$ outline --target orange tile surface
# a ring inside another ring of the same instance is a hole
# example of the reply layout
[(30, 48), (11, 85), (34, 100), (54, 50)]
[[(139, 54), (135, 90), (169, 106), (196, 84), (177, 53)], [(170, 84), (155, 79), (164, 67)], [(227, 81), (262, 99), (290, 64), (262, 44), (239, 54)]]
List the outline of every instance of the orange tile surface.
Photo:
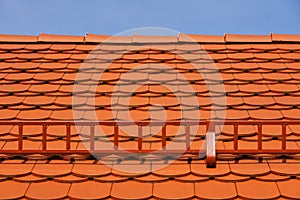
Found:
[[(222, 36), (188, 35), (170, 36), (119, 36), (109, 42), (105, 41), (110, 36), (89, 34), (85, 36), (74, 36), (41, 34), (37, 36), (0, 35), (0, 120), (14, 121), (19, 120), (111, 120), (115, 119), (128, 120), (129, 115), (135, 120), (221, 119), (244, 120), (300, 120), (300, 110), (300, 44), (299, 35), (272, 34), (263, 36), (226, 34)], [(299, 155), (288, 156), (268, 155), (262, 159), (255, 155), (220, 155), (216, 168), (207, 168), (203, 160), (186, 155), (161, 170), (153, 170), (162, 162), (168, 162), (168, 156), (156, 160), (152, 157), (120, 159), (112, 156), (103, 158), (99, 161), (79, 155), (13, 155), (0, 155), (0, 199), (7, 199), (151, 199), (299, 199), (300, 171)], [(42, 150), (42, 127), (30, 126), (23, 126), (23, 149)], [(257, 150), (258, 132), (257, 126), (245, 125), (238, 128), (239, 149), (251, 148)], [(271, 125), (262, 129), (262, 147), (268, 149), (281, 148), (282, 139), (280, 126)], [(18, 126), (0, 126), (0, 148), (5, 151), (18, 148)], [(65, 126), (47, 126), (47, 147), (53, 150), (65, 147), (66, 135)], [(76, 128), (71, 126), (70, 149), (85, 149), (90, 143), (89, 127)], [(161, 148), (162, 131), (143, 127), (143, 149), (156, 150)], [(174, 143), (179, 147), (185, 148), (186, 142), (184, 127), (168, 126), (166, 130), (167, 144)], [(119, 147), (126, 149), (137, 148), (137, 129), (130, 127), (126, 130), (120, 130)], [(233, 127), (224, 125), (217, 142), (217, 149), (233, 149)], [(114, 139), (114, 127), (102, 126), (103, 135), (99, 134), (100, 130), (96, 130), (95, 148), (110, 147), (108, 142)], [(300, 126), (290, 125), (287, 128), (287, 149), (300, 149)], [(223, 105), (221, 100), (224, 95), (214, 87), (208, 88), (207, 83), (217, 84), (219, 82), (210, 76), (217, 71), (206, 63), (209, 56), (214, 61), (224, 85), (227, 104)], [(125, 53), (118, 58), (105, 70), (99, 69), (96, 65), (89, 63), (79, 70), (89, 53), (102, 53), (92, 58), (102, 63), (110, 62), (116, 53)], [(190, 146), (198, 149), (204, 142), (205, 129), (191, 127), (191, 134), (196, 137)], [(110, 168), (121, 164), (128, 168), (144, 164), (150, 171), (134, 173), (120, 171)], [(209, 55), (204, 57), (196, 44), (188, 44), (189, 38), (195, 40)], [(201, 74), (177, 52), (194, 62), (198, 63)], [(99, 42), (104, 42), (104, 49), (95, 49)], [(212, 110), (226, 110), (226, 116)], [(103, 72), (102, 78), (96, 76)], [(195, 111), (199, 111), (199, 116), (195, 115)], [(130, 75), (124, 76), (130, 71)]]

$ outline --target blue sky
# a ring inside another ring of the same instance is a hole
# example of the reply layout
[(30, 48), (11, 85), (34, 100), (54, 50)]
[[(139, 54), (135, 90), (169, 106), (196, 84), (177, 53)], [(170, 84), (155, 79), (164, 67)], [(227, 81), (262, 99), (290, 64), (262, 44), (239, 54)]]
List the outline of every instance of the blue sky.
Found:
[(0, 0), (0, 33), (36, 35), (40, 33), (52, 33), (61, 34), (84, 35), (85, 33), (106, 34), (113, 35), (128, 29), (143, 27), (160, 27), (172, 29), (180, 32), (189, 33), (223, 35), (225, 33), (257, 34), (282, 33), (289, 33), (300, 34), (300, 1), (296, 0), (209, 0), (133, 0), (41, 0)]

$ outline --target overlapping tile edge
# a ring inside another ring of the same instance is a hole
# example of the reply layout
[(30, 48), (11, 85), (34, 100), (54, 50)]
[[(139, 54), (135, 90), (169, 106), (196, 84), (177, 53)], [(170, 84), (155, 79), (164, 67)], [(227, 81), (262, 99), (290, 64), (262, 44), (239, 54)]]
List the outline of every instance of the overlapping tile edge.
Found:
[[(70, 170), (78, 161), (71, 160), (66, 166), (54, 168), (61, 163), (51, 164), (51, 158), (43, 164), (38, 161), (17, 158), (17, 161), (10, 158), (3, 160), (0, 167), (4, 167), (4, 172), (1, 176), (0, 188), (0, 197), (6, 199), (22, 198), (35, 199), (56, 199), (65, 198), (80, 199), (87, 198), (91, 199), (108, 198), (153, 198), (163, 199), (174, 198), (185, 199), (194, 198), (207, 199), (220, 198), (224, 199), (241, 198), (248, 198), (273, 199), (279, 197), (291, 199), (299, 198), (299, 157), (283, 158), (287, 163), (282, 163), (282, 158), (278, 162), (258, 160), (259, 164), (254, 164), (252, 159), (248, 165), (230, 163), (230, 170), (225, 171), (229, 161), (222, 165), (211, 175), (203, 169), (204, 163), (196, 161), (189, 162), (185, 161), (168, 172), (157, 172), (156, 178), (146, 175), (134, 177), (115, 172), (110, 174), (117, 175), (118, 179), (112, 179), (106, 180), (104, 176), (99, 175), (91, 176), (83, 174), (79, 181), (77, 170)], [(231, 34), (215, 38), (208, 37), (205, 41), (202, 36), (198, 36), (197, 42), (221, 43), (240, 42), (266, 43), (279, 42), (299, 42), (299, 36), (291, 37), (273, 34), (271, 36), (251, 37), (251, 41), (245, 36), (239, 37)], [(38, 37), (34, 36), (29, 38), (27, 42), (46, 42), (54, 43), (58, 42), (67, 43), (101, 42), (107, 36), (96, 36), (92, 38), (77, 36), (73, 38), (42, 34)], [(277, 91), (282, 98), (276, 98), (277, 106), (281, 105), (287, 106), (294, 105), (297, 100), (290, 102), (284, 99), (285, 95), (278, 92), (278, 88), (283, 88), (275, 85), (266, 90)], [(291, 74), (299, 69), (297, 62), (296, 65), (281, 64), (276, 65), (279, 69), (284, 69)], [(291, 136), (291, 141), (297, 145), (299, 134), (295, 127), (291, 127), (292, 131), (287, 134)], [(262, 78), (258, 76), (245, 81), (243, 76), (236, 75), (237, 80), (244, 81), (246, 85), (254, 81), (261, 81)], [(277, 81), (284, 82), (294, 80), (289, 85), (293, 85), (298, 76), (291, 77), (282, 75)], [(256, 106), (262, 100), (252, 100), (245, 98), (247, 105)], [(20, 169), (12, 170), (12, 174), (5, 174), (11, 172), (6, 167), (5, 163), (10, 163)], [(292, 96), (297, 97), (299, 88), (287, 88)], [(284, 116), (288, 116), (292, 119), (298, 119), (296, 112), (285, 112)], [(278, 133), (270, 130), (265, 133), (266, 136), (277, 137)], [(251, 117), (264, 119), (265, 114), (256, 112)], [(273, 116), (281, 120), (282, 116), (277, 112), (269, 112)], [(141, 189), (135, 193), (128, 193), (129, 188)], [(46, 170), (38, 172), (39, 165), (45, 165)], [(3, 42), (21, 42), (14, 39), (1, 40)], [(256, 132), (251, 132), (246, 128), (244, 135), (252, 135)], [(274, 106), (274, 102), (264, 102), (264, 106)], [(260, 64), (265, 69), (270, 69), (270, 65)], [(49, 113), (41, 113), (40, 117), (49, 116)], [(271, 76), (262, 77), (274, 82)], [(181, 167), (188, 167), (187, 175)], [(54, 175), (48, 174), (53, 166)], [(248, 59), (244, 55), (237, 60)], [(33, 77), (21, 77), (25, 81)], [(57, 81), (55, 77), (51, 77), (50, 81)], [(278, 111), (283, 107), (272, 107)], [(40, 92), (38, 87), (31, 91)], [(16, 99), (16, 105), (23, 100)], [(58, 91), (53, 88), (48, 93)], [(241, 117), (241, 113), (231, 115)], [(25, 167), (32, 162), (34, 166)], [(57, 100), (57, 105), (61, 105), (61, 101)], [(227, 135), (230, 135), (231, 131), (227, 129)], [(194, 177), (189, 177), (188, 173), (194, 175)], [(11, 188), (19, 188), (12, 192)], [(290, 61), (295, 64), (293, 60), (299, 60), (294, 58)], [(272, 93), (265, 96), (277, 95)], [(139, 41), (130, 39), (130, 42)], [(55, 188), (55, 193), (50, 192)], [(24, 40), (23, 36), (18, 40)], [(37, 76), (36, 81), (41, 80)], [(233, 78), (227, 77), (229, 81)], [(142, 38), (143, 43), (146, 38)], [(7, 81), (12, 78), (7, 77)], [(260, 88), (263, 92), (265, 88)], [(47, 100), (52, 103), (52, 99)], [(95, 172), (104, 172), (100, 170)], [(26, 116), (30, 116), (29, 112)], [(12, 138), (4, 138), (8, 140)]]

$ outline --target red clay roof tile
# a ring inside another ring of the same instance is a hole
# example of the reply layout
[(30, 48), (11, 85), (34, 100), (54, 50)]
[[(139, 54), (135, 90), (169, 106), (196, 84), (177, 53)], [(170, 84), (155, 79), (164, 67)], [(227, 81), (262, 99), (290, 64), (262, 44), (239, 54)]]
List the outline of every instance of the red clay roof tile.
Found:
[(63, 35), (47, 34), (41, 33), (38, 37), (38, 41), (41, 42), (82, 42), (84, 41), (84, 37), (82, 36), (77, 36)]
[(191, 42), (208, 43), (225, 43), (224, 38), (224, 36), (220, 36), (206, 35), (188, 34), (187, 35), (180, 33), (179, 36), (179, 42)]
[(256, 42), (272, 42), (272, 40), (270, 36), (268, 35), (245, 35), (229, 34), (225, 34), (225, 41), (228, 42), (249, 42), (247, 43)]
[(72, 185), (68, 193), (68, 194), (71, 198), (78, 199), (99, 199), (109, 197), (112, 185), (112, 183), (104, 183), (93, 181), (87, 181), (89, 182), (73, 183)]
[[(89, 34), (85, 37), (40, 34), (39, 38), (40, 42), (22, 36), (14, 38), (23, 41), (7, 41), (0, 36), (0, 120), (113, 120), (117, 118), (128, 121), (128, 117), (124, 111), (111, 112), (111, 109), (119, 109), (130, 108), (129, 115), (136, 120), (182, 120), (205, 120), (225, 117), (218, 112), (212, 110), (212, 104), (219, 110), (227, 108), (225, 119), (250, 120), (261, 120), (276, 119), (299, 120), (298, 100), (299, 94), (298, 60), (299, 46), (297, 37), (272, 34), (272, 44), (270, 36), (254, 36), (234, 35), (218, 36), (189, 35), (197, 42), (215, 59), (227, 93), (225, 108), (221, 101), (222, 94), (215, 87), (209, 88), (206, 84), (218, 83), (207, 74), (216, 72), (205, 64), (205, 57), (198, 58), (199, 51), (198, 44), (183, 44), (187, 41), (182, 34), (178, 37), (122, 36), (112, 39), (103, 50), (108, 61), (114, 56), (113, 52), (128, 50), (128, 54), (113, 62), (98, 83), (97, 76), (98, 71), (96, 67), (88, 64), (83, 70), (85, 76), (78, 79), (77, 91), (73, 92), (76, 75), (84, 59), (95, 46), (109, 37)], [(263, 161), (259, 163), (253, 159), (236, 163), (217, 160), (217, 168), (207, 168), (203, 160), (194, 160), (190, 162), (179, 160), (162, 170), (135, 174), (113, 170), (108, 166), (77, 156), (83, 161), (68, 161), (72, 155), (64, 155), (62, 161), (46, 161), (47, 155), (40, 155), (41, 161), (15, 159), (1, 160), (0, 169), (0, 185), (5, 191), (0, 190), (0, 198), (7, 199), (21, 198), (40, 199), (72, 198), (77, 199), (121, 198), (202, 198), (206, 199), (253, 198), (261, 199), (274, 198), (297, 198), (298, 194), (294, 188), (298, 187), (299, 164), (292, 155), (286, 163), (271, 161)], [(257, 149), (258, 131), (257, 126), (247, 125), (238, 125), (238, 149)], [(262, 149), (281, 149), (282, 139), (281, 125), (270, 125), (262, 128)], [(42, 149), (42, 127), (23, 125), (23, 150), (35, 150)], [(66, 126), (51, 126), (47, 127), (47, 150), (66, 149)], [(19, 126), (0, 126), (0, 149), (5, 150), (18, 149)], [(89, 126), (78, 130), (71, 125), (71, 149), (84, 150), (89, 142)], [(148, 127), (143, 127), (142, 149), (161, 150), (162, 130), (155, 135), (151, 136), (153, 130)], [(176, 148), (186, 148), (185, 127), (167, 127), (167, 144), (175, 143)], [(225, 125), (215, 147), (219, 150), (233, 149), (233, 126)], [(125, 149), (137, 148), (137, 129), (132, 129), (130, 133), (119, 130), (119, 147)], [(299, 141), (300, 130), (297, 125), (288, 125), (286, 149), (299, 149)], [(197, 136), (190, 146), (197, 149), (204, 144), (205, 128), (201, 127), (197, 130), (191, 126), (191, 133)], [(191, 64), (185, 62), (183, 58), (167, 51), (179, 52), (202, 65), (199, 75)], [(181, 78), (167, 68), (149, 65), (136, 70), (141, 63), (163, 63), (180, 73)], [(103, 127), (104, 134), (111, 140), (114, 135), (114, 126)], [(95, 142), (95, 148), (104, 148), (101, 136)], [(238, 159), (239, 155), (225, 155), (225, 159)], [(129, 76), (119, 79), (129, 70), (136, 71)], [(131, 92), (137, 81), (139, 87), (131, 97)], [(143, 44), (157, 42), (161, 44), (146, 44), (145, 49), (137, 51)], [(78, 97), (73, 109), (71, 95)], [(114, 89), (118, 99), (111, 102)], [(133, 167), (133, 163), (127, 162), (123, 167)], [(93, 89), (96, 89), (95, 102), (93, 102)], [(108, 158), (118, 163), (118, 157)], [(164, 86), (166, 82), (172, 86), (168, 89)], [(115, 87), (116, 81), (120, 83), (121, 87)], [(199, 111), (200, 116), (195, 116), (195, 111)], [(128, 106), (124, 98), (130, 99)], [(104, 147), (113, 148), (110, 143)], [(165, 78), (162, 73), (170, 73)], [(216, 98), (211, 102), (210, 95)], [(135, 191), (129, 188), (142, 188)], [(140, 45), (128, 45), (133, 42)], [(17, 187), (21, 190), (11, 190)], [(95, 106), (95, 113), (91, 110)], [(10, 156), (1, 154), (6, 158)]]
[[(236, 183), (237, 191), (238, 195), (245, 198), (256, 199), (262, 198), (265, 199), (270, 199), (275, 198), (280, 196), (276, 183), (272, 182), (264, 182), (253, 180), (248, 180), (250, 181), (242, 182), (238, 182)], [(251, 189), (249, 191), (249, 188), (255, 188), (255, 190)]]
[(3, 42), (19, 42), (23, 43), (30, 42), (37, 42), (37, 36), (17, 35), (4, 34), (0, 34), (0, 41)]
[(31, 183), (26, 193), (26, 196), (32, 199), (58, 199), (67, 197), (67, 194), (69, 190), (71, 184), (59, 183), (52, 181), (46, 181), (48, 182), (35, 183)]
[(298, 42), (300, 41), (300, 37), (299, 35), (285, 34), (276, 34), (272, 33), (271, 36), (272, 37), (272, 41), (285, 41), (294, 42)]
[(199, 182), (195, 183), (195, 193), (197, 197), (205, 199), (229, 199), (234, 198), (238, 195), (237, 194), (234, 183), (231, 183), (221, 182), (213, 180), (208, 180), (210, 181)]

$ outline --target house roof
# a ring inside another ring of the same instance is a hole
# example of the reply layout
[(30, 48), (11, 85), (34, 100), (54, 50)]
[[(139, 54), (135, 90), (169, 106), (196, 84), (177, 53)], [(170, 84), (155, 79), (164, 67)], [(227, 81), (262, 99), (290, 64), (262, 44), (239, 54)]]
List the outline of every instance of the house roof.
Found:
[[(125, 106), (134, 120), (161, 120), (162, 106), (166, 111), (166, 120), (199, 120), (216, 119), (254, 121), (277, 120), (299, 120), (300, 107), (300, 35), (273, 34), (269, 35), (244, 35), (226, 34), (222, 36), (196, 35), (162, 36), (118, 36), (111, 39), (107, 36), (90, 34), (83, 36), (72, 36), (42, 34), (34, 36), (0, 35), (0, 122), (87, 120), (95, 120), (88, 114), (90, 109), (95, 110), (98, 121), (127, 120), (121, 111)], [(19, 134), (19, 125), (1, 125), (0, 130), (1, 163), (0, 168), (0, 199), (64, 199), (98, 199), (102, 198), (131, 199), (155, 198), (160, 199), (224, 199), (243, 198), (250, 199), (299, 198), (300, 174), (299, 154), (289, 155), (274, 154), (260, 155), (245, 154), (225, 155), (218, 157), (216, 168), (206, 168), (205, 161), (186, 154), (168, 165), (168, 157), (138, 159), (134, 158), (105, 157), (99, 160), (79, 155), (68, 155), (24, 154), (12, 155), (4, 152), (18, 148)], [(39, 150), (43, 148), (43, 126), (24, 125), (22, 139), (23, 149)], [(238, 144), (241, 149), (257, 149), (258, 135), (258, 127), (253, 125), (240, 125), (238, 131)], [(282, 130), (280, 125), (269, 125), (262, 128), (262, 149), (282, 148)], [(65, 147), (66, 135), (65, 126), (47, 126), (47, 149), (53, 150)], [(207, 87), (207, 83), (214, 84), (207, 74), (217, 73), (204, 65), (212, 61), (217, 68), (223, 81), (226, 94), (226, 106), (217, 100), (223, 95)], [(215, 147), (221, 150), (232, 149), (234, 145), (234, 127), (225, 124)], [(84, 127), (79, 131), (72, 126), (70, 132), (70, 149), (85, 149), (84, 140), (89, 141), (89, 135)], [(286, 149), (300, 149), (300, 126), (288, 124), (286, 128)], [(99, 72), (95, 66), (81, 67), (83, 62), (87, 63), (91, 52), (102, 55), (99, 62), (107, 63), (111, 62), (99, 80), (94, 75)], [(174, 142), (179, 145), (185, 145), (185, 131), (179, 127), (167, 126), (167, 143)], [(162, 135), (159, 131), (156, 135), (149, 134), (143, 141), (143, 149), (154, 150), (161, 148)], [(119, 146), (124, 149), (130, 149), (137, 144), (136, 130), (131, 136), (120, 130)], [(193, 130), (194, 140), (190, 147), (197, 148), (203, 144), (206, 130)], [(149, 171), (134, 173), (118, 170), (113, 166), (121, 166), (131, 168), (138, 165), (145, 167)], [(103, 131), (108, 139), (114, 138), (114, 126), (103, 126)], [(201, 49), (190, 47), (190, 38), (200, 45)], [(133, 72), (133, 76), (122, 76), (141, 65), (145, 66)], [(164, 64), (170, 68), (150, 67), (149, 64)], [(96, 49), (99, 42), (106, 43), (106, 49)], [(135, 84), (142, 85), (132, 92), (130, 86)], [(203, 56), (203, 48), (211, 59), (207, 61)], [(200, 64), (200, 73), (190, 63)], [(119, 90), (114, 90), (118, 80), (122, 81)], [(167, 163), (167, 167), (157, 170), (150, 170)], [(197, 105), (192, 101), (183, 101), (191, 97), (197, 99)], [(219, 110), (226, 110), (226, 116), (218, 115)], [(95, 102), (89, 100), (91, 92), (95, 95)], [(174, 92), (164, 85), (175, 85)], [(172, 75), (174, 69), (184, 76)], [(184, 84), (192, 86), (192, 90), (185, 90)], [(198, 117), (192, 114), (196, 109), (201, 113)], [(119, 108), (115, 116), (112, 112), (112, 108)], [(123, 54), (114, 60), (114, 55), (121, 52)], [(74, 82), (80, 86), (74, 91)], [(103, 144), (99, 138), (97, 147)], [(77, 76), (80, 71), (84, 76)], [(117, 98), (112, 101), (114, 93)], [(182, 59), (185, 55), (189, 60)], [(155, 108), (149, 112), (150, 107)], [(129, 104), (126, 99), (130, 98)]]

